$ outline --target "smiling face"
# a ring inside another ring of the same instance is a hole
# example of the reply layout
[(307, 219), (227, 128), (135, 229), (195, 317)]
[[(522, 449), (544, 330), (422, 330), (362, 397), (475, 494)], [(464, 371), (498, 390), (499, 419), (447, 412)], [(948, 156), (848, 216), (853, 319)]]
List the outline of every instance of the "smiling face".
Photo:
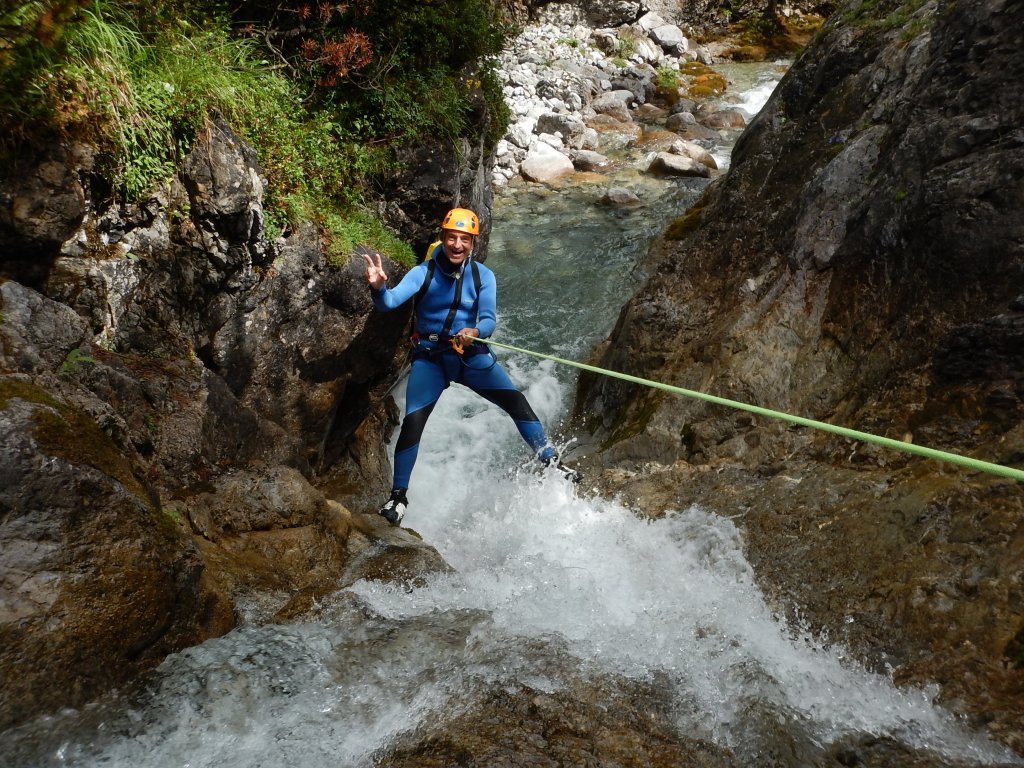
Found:
[(444, 230), (442, 242), (445, 254), (451, 263), (456, 266), (460, 265), (471, 255), (474, 243), (474, 237), (467, 233), (454, 230)]

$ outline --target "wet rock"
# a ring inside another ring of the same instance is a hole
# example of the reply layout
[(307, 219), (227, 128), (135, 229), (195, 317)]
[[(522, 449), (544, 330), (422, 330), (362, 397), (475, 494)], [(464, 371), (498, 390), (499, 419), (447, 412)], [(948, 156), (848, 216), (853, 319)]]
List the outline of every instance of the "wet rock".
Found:
[(678, 135), (671, 131), (653, 126), (645, 126), (640, 137), (636, 141), (631, 144), (630, 148), (649, 153), (665, 151), (669, 151), (672, 144), (679, 141)]
[(673, 768), (684, 765), (700, 768), (731, 768), (740, 764), (728, 750), (695, 738), (685, 738), (675, 733), (667, 708), (658, 707), (658, 693), (640, 684), (599, 678), (586, 682), (578, 681), (555, 692), (537, 690), (520, 684), (493, 687), (460, 701), (458, 716), (404, 738), (384, 755), (380, 765), (399, 767), (438, 768), (455, 764), (529, 766), (598, 765), (619, 768)]
[(605, 156), (597, 152), (586, 150), (580, 150), (573, 155), (572, 161), (576, 170), (587, 171), (599, 171), (606, 168), (610, 165), (610, 160)]
[(864, 202), (862, 195), (868, 193), (868, 188), (860, 184), (860, 180), (874, 172), (879, 156), (878, 142), (882, 139), (883, 128), (877, 127), (864, 132), (848, 143), (843, 144), (840, 153), (820, 170), (811, 183), (817, 193), (806, 198), (806, 208), (801, 213), (797, 224), (796, 247), (793, 258), (802, 266), (813, 264), (819, 271), (828, 268), (846, 236), (846, 223), (853, 209)]
[(252, 153), (225, 124), (213, 123), (199, 137), (185, 175), (148, 202), (126, 205), (88, 199), (90, 218), (69, 236), (55, 220), (45, 239), (11, 229), (30, 249), (44, 243), (53, 249), (40, 264), (37, 291), (11, 279), (0, 283), (0, 411), (6, 448), (0, 537), (11, 556), (0, 598), (13, 612), (0, 618), (0, 676), (9, 696), (0, 707), (4, 725), (67, 705), (79, 705), (158, 662), (167, 654), (229, 630), (239, 618), (265, 621), (299, 592), (333, 590), (348, 558), (346, 514), (311, 487), (315, 466), (328, 492), (349, 499), (380, 496), (387, 461), (382, 434), (391, 430), (393, 415), (382, 398), (401, 365), (407, 314), (368, 321), (370, 306), (359, 263), (331, 264), (309, 228), (277, 243), (281, 258), (273, 265), (262, 227), (260, 171)]
[(706, 127), (714, 129), (743, 129), (746, 125), (746, 120), (742, 113), (736, 109), (725, 109), (715, 111), (701, 118), (700, 122)]
[[(701, 200), (651, 256), (652, 279), (628, 303), (596, 365), (750, 403), (1019, 466), (1024, 452), (1020, 387), (1022, 360), (1010, 306), (1019, 294), (1021, 223), (1023, 157), (1009, 137), (1023, 119), (1019, 51), (1009, 30), (1024, 27), (1024, 6), (957, 2), (938, 16), (923, 10), (919, 35), (865, 34), (838, 22), (807, 50), (737, 143), (728, 175), (710, 185)], [(609, 489), (627, 490), (647, 510), (708, 506), (742, 525), (749, 559), (777, 607), (846, 645), (875, 669), (894, 668), (899, 682), (937, 682), (948, 705), (1018, 751), (1024, 749), (1020, 673), (1007, 654), (1021, 629), (1014, 585), (1021, 579), (1017, 531), (1024, 509), (1016, 482), (765, 420), (741, 421), (734, 411), (606, 380), (582, 379), (580, 407), (596, 428)]]
[(375, 512), (352, 516), (352, 533), (347, 550), (349, 561), (341, 580), (341, 585), (348, 585), (362, 579), (416, 586), (422, 586), (430, 575), (449, 573), (453, 570), (436, 549), (423, 541), (412, 529), (392, 526)]
[(670, 146), (669, 151), (673, 154), (689, 157), (705, 165), (712, 170), (718, 170), (718, 164), (713, 155), (701, 146), (693, 142), (685, 141), (676, 141)]
[(660, 152), (654, 157), (647, 170), (652, 173), (669, 176), (698, 177), (706, 178), (710, 176), (710, 167), (704, 163), (689, 156)]
[(602, 196), (599, 201), (602, 204), (617, 207), (626, 207), (638, 205), (642, 203), (641, 198), (631, 191), (625, 188), (619, 187), (610, 187)]
[(524, 178), (530, 181), (542, 183), (551, 181), (559, 177), (573, 172), (574, 168), (572, 161), (564, 154), (546, 144), (538, 143), (536, 147), (529, 153), (521, 165), (521, 172)]
[(643, 126), (636, 122), (622, 123), (609, 116), (603, 115), (598, 115), (588, 121), (588, 125), (599, 137), (599, 141), (602, 154), (609, 154), (619, 151), (625, 151), (643, 136)]
[(719, 140), (721, 137), (718, 131), (704, 126), (688, 119), (687, 113), (681, 113), (673, 117), (671, 129), (682, 139), (695, 142), (700, 141)]
[(230, 605), (204, 580), (203, 565), (180, 518), (161, 507), (138, 462), (101, 431), (91, 417), (25, 378), (6, 376), (0, 379), (0, 524), (0, 681), (6, 694), (0, 704), (0, 727), (7, 727), (39, 712), (83, 704), (99, 693), (158, 663), (167, 653), (224, 632), (232, 623)]
[(645, 103), (637, 107), (634, 113), (636, 119), (642, 121), (651, 122), (662, 119), (668, 114), (666, 110), (653, 104)]
[(327, 594), (336, 589), (346, 561), (345, 547), (350, 528), (350, 512), (340, 505), (331, 503), (296, 470), (277, 466), (264, 473), (244, 470), (227, 474), (202, 491), (170, 503), (169, 507), (190, 522), (206, 564), (209, 577), (234, 603), (240, 619), (248, 623), (263, 623), (271, 619), (296, 592)]

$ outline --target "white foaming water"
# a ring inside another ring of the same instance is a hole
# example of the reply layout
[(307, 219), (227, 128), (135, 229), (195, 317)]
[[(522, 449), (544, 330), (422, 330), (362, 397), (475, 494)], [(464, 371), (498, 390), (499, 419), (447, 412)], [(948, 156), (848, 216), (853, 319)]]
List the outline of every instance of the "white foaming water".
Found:
[(750, 90), (741, 94), (740, 100), (735, 106), (747, 113), (748, 121), (758, 114), (765, 105), (779, 83), (779, 78), (768, 76), (761, 83)]
[[(444, 394), (430, 421), (414, 474), (406, 523), (439, 549), (457, 572), (434, 578), (429, 586), (409, 592), (378, 584), (362, 583), (355, 589), (380, 614), (396, 621), (454, 611), (482, 611), (491, 618), (489, 630), (523, 642), (557, 636), (580, 661), (639, 680), (658, 675), (671, 681), (681, 705), (686, 701), (692, 714), (680, 726), (684, 733), (698, 734), (742, 751), (749, 725), (743, 714), (752, 703), (795, 719), (817, 744), (828, 744), (845, 734), (888, 735), (912, 746), (982, 763), (1014, 761), (1013, 755), (982, 737), (966, 733), (948, 713), (931, 705), (932, 690), (899, 690), (887, 678), (874, 674), (785, 625), (767, 607), (742, 552), (740, 533), (728, 520), (691, 508), (656, 521), (641, 520), (620, 502), (580, 493), (553, 472), (503, 472), (502, 466), (522, 464), (529, 456), (507, 416), (455, 385)], [(509, 366), (546, 423), (563, 410), (558, 404), (560, 385), (547, 367)]]
[[(781, 79), (781, 69), (786, 65), (779, 63), (778, 67), (779, 71), (765, 71), (761, 69), (754, 69), (747, 65), (733, 65), (725, 71), (735, 70), (739, 68), (751, 69), (757, 73), (752, 81), (740, 90), (737, 101), (730, 105), (742, 111), (748, 124), (761, 110), (765, 106)], [(732, 144), (719, 147), (712, 153), (721, 170), (729, 168), (731, 164), (731, 154)]]

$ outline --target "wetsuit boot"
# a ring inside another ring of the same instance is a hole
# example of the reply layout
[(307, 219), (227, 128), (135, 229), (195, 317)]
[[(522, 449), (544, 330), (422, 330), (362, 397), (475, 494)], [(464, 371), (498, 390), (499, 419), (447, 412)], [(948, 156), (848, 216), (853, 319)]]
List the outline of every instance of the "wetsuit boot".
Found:
[(581, 483), (582, 477), (576, 469), (568, 466), (563, 463), (555, 452), (546, 453), (540, 457), (541, 463), (546, 467), (554, 469), (567, 479), (576, 484)]
[(392, 490), (390, 497), (380, 509), (378, 514), (385, 518), (392, 525), (397, 526), (401, 523), (408, 505), (406, 494), (406, 489), (396, 488)]

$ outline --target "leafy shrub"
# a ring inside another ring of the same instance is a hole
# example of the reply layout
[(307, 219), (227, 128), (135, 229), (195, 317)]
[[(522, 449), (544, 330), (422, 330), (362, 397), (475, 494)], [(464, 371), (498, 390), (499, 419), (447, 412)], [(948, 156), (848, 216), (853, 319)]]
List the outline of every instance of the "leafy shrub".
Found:
[(16, 0), (0, 17), (0, 128), (10, 147), (21, 137), (51, 132), (92, 142), (100, 149), (101, 169), (117, 194), (130, 199), (142, 196), (172, 174), (208, 116), (219, 113), (255, 147), (269, 181), (266, 201), (269, 235), (279, 233), (301, 218), (320, 223), (334, 245), (350, 242), (357, 232), (364, 241), (384, 244), (387, 236), (365, 207), (373, 177), (385, 172), (393, 161), (389, 148), (430, 135), (462, 136), (474, 111), (482, 111), (492, 144), (503, 134), (509, 116), (488, 56), (501, 50), (504, 30), (489, 0), (452, 0), (410, 5), (401, 0), (360, 0), (314, 8), (303, 2), (240, 2), (231, 17), (220, 14), (215, 1), (161, 0), (147, 4), (130, 0)]

